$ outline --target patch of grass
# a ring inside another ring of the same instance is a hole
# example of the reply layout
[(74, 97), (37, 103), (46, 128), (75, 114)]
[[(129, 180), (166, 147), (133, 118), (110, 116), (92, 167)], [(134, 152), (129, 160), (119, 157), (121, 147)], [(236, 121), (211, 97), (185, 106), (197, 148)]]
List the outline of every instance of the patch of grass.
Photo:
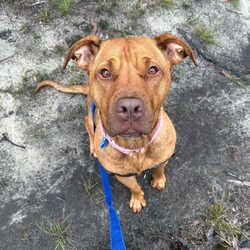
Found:
[(88, 34), (92, 32), (93, 28), (92, 25), (88, 24), (85, 24), (84, 28), (83, 26), (83, 31)]
[(246, 87), (246, 83), (239, 77), (235, 77), (237, 76), (231, 78), (233, 82), (237, 84), (239, 86), (243, 88)]
[[(63, 108), (61, 108), (58, 115), (54, 120), (55, 123), (62, 123), (71, 122), (77, 120), (82, 119), (83, 111), (83, 106), (81, 105), (76, 106), (78, 107), (71, 106), (73, 105), (68, 105), (67, 107)], [(82, 84), (84, 83), (76, 82), (75, 79), (77, 78), (74, 78), (74, 83), (72, 79), (71, 85), (78, 84)], [(71, 97), (72, 98), (76, 95), (74, 94), (72, 94)]]
[(112, 0), (111, 2), (107, 3), (103, 3), (97, 7), (95, 11), (97, 15), (105, 14), (105, 13), (109, 15), (110, 16), (114, 16), (116, 12), (117, 11), (115, 11), (119, 4), (119, 0)]
[(111, 5), (114, 9), (114, 7), (118, 7), (119, 3), (119, 0), (111, 0)]
[(97, 182), (93, 183), (90, 179), (85, 180), (82, 176), (81, 186), (82, 185), (90, 200), (90, 201), (96, 205), (103, 201), (103, 198), (100, 198), (100, 194), (102, 195), (101, 197), (103, 197), (103, 193), (100, 189), (94, 190), (94, 189), (98, 183)]
[(54, 0), (53, 5), (59, 9), (63, 16), (65, 16), (69, 14), (72, 7), (72, 0)]
[(226, 191), (218, 193), (216, 190), (213, 190), (209, 197), (209, 203), (205, 203), (202, 207), (195, 212), (195, 217), (190, 222), (190, 219), (182, 221), (179, 227), (178, 237), (179, 235), (181, 239), (185, 239), (184, 241), (180, 241), (181, 244), (193, 246), (192, 249), (222, 249), (237, 249), (238, 243), (240, 239), (250, 240), (250, 233), (241, 227), (242, 223), (247, 223), (243, 221), (244, 215), (240, 214), (242, 207), (234, 207), (236, 197), (233, 197), (231, 192), (226, 192)]
[(216, 31), (215, 27), (207, 27), (203, 25), (199, 24), (197, 24), (194, 29), (194, 33), (196, 37), (206, 43), (211, 44), (218, 44), (215, 37), (215, 31)]
[(184, 70), (183, 67), (181, 67), (178, 65), (177, 64), (173, 72), (172, 73), (172, 80), (178, 83), (184, 76), (185, 72), (184, 74)]
[(139, 26), (138, 22), (139, 18), (143, 16), (145, 13), (145, 11), (141, 8), (139, 4), (137, 4), (136, 7), (129, 12), (127, 14), (130, 19), (130, 21), (129, 26), (133, 29)]
[(47, 221), (41, 225), (37, 225), (46, 235), (50, 237), (53, 242), (54, 242), (55, 250), (60, 250), (60, 249), (64, 250), (68, 246), (76, 243), (77, 242), (73, 240), (70, 235), (70, 224), (71, 226), (70, 217), (70, 213), (69, 215), (65, 217), (64, 212), (61, 220), (49, 219), (47, 219)]
[(15, 0), (6, 0), (6, 2), (11, 9), (15, 12), (17, 12), (22, 9), (23, 9), (24, 4), (24, 0), (17, 1)]
[(72, 85), (79, 85), (77, 84), (87, 85), (89, 80), (89, 78), (86, 72), (82, 70), (83, 71), (79, 71), (79, 70), (76, 65), (77, 64), (73, 64), (72, 66), (71, 64), (70, 70), (75, 73), (73, 77), (70, 80), (69, 84)]
[(24, 198), (18, 198), (16, 201), (17, 204), (21, 206), (27, 206), (29, 204), (29, 200)]
[(95, 12), (97, 15), (101, 15), (102, 13), (107, 11), (107, 6), (106, 8), (105, 4), (100, 4), (102, 5), (98, 5), (95, 10)]
[(159, 1), (158, 2), (159, 6), (163, 8), (171, 8), (174, 4), (174, 0), (161, 0)]
[(66, 54), (68, 47), (64, 45), (60, 44), (56, 44), (58, 45), (55, 45), (54, 49), (55, 53), (61, 56)]
[(31, 242), (32, 240), (31, 234), (29, 230), (27, 228), (23, 228), (21, 232), (21, 241), (27, 242)]
[(219, 195), (215, 193), (213, 199), (213, 200), (210, 205), (209, 205), (205, 214), (207, 224), (210, 229), (211, 235), (216, 236), (221, 240), (221, 244), (223, 245), (235, 247), (237, 242), (241, 235), (242, 236), (243, 236), (249, 240), (250, 238), (250, 233), (248, 233), (244, 230), (239, 227), (233, 220), (234, 215), (232, 215), (227, 207), (227, 202), (226, 197), (224, 192), (220, 197)]
[(29, 83), (27, 78), (25, 76), (23, 80), (23, 81), (17, 89), (15, 89), (11, 87), (10, 87), (5, 91), (10, 94), (14, 97), (18, 97), (22, 95), (27, 92), (30, 92), (33, 88), (33, 86)]
[(78, 118), (79, 114), (77, 110), (73, 110), (69, 109), (67, 110), (66, 111), (65, 109), (64, 114), (60, 115), (56, 118), (56, 122), (58, 123), (62, 123), (69, 122), (76, 120)]
[(28, 136), (30, 139), (37, 140), (41, 139), (45, 137), (45, 133), (42, 129), (36, 128), (34, 129), (33, 129), (29, 132), (29, 136)]
[(6, 3), (10, 6), (8, 7), (13, 8), (14, 5), (14, 1), (16, 0), (7, 0)]
[(227, 71), (223, 70), (222, 69), (222, 74), (227, 78), (231, 80), (231, 81), (235, 83), (239, 86), (243, 88), (246, 87), (246, 83), (244, 82), (245, 81), (240, 78), (242, 77), (238, 77)]
[(97, 182), (93, 183), (92, 183), (90, 179), (89, 179), (85, 181), (82, 177), (82, 184), (84, 188), (84, 190), (89, 194), (87, 195), (91, 196), (91, 191), (97, 184)]
[[(32, 25), (28, 24), (23, 24), (20, 30), (21, 30), (23, 34), (32, 35), (34, 39), (40, 38), (40, 37), (37, 32)], [(27, 45), (27, 47), (34, 48), (32, 47)]]
[(98, 27), (102, 30), (104, 31), (108, 29), (109, 27), (109, 22), (106, 20), (101, 19), (98, 23)]
[(41, 19), (45, 21), (51, 20), (52, 18), (51, 14), (49, 10), (45, 9), (46, 10), (41, 11), (40, 16)]
[(22, 34), (29, 34), (32, 30), (31, 26), (28, 24), (23, 24), (20, 30), (24, 33)]
[(38, 82), (39, 82), (49, 79), (49, 76), (45, 73), (41, 73), (43, 72), (38, 71), (34, 77), (35, 77), (35, 81)]
[(134, 9), (129, 13), (131, 21), (133, 22), (137, 22), (139, 18), (143, 16), (145, 13), (143, 10), (139, 9), (135, 9), (137, 8)]
[(181, 7), (185, 10), (189, 10), (191, 6), (190, 4), (183, 2), (181, 5)]
[(238, 8), (240, 3), (240, 1), (238, 0), (232, 0), (227, 2), (229, 2), (229, 3), (233, 5), (234, 8)]

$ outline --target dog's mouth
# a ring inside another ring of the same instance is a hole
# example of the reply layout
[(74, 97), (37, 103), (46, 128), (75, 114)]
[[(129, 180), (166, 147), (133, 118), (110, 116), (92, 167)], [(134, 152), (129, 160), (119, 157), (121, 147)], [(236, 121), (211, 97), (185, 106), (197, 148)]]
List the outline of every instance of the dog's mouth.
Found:
[(128, 130), (124, 132), (117, 135), (118, 136), (124, 138), (137, 138), (142, 136), (143, 134), (140, 132), (131, 128), (128, 129)]
[(108, 124), (108, 128), (107, 131), (110, 136), (113, 137), (131, 138), (138, 138), (144, 135), (148, 135), (151, 133), (153, 128), (152, 127), (151, 122), (132, 122), (125, 121), (121, 122), (116, 122)]
[(111, 137), (115, 137), (128, 138), (138, 138), (142, 136), (143, 135), (148, 135), (146, 134), (141, 132), (133, 129), (129, 129), (125, 131), (119, 131), (119, 132), (107, 130), (107, 131)]

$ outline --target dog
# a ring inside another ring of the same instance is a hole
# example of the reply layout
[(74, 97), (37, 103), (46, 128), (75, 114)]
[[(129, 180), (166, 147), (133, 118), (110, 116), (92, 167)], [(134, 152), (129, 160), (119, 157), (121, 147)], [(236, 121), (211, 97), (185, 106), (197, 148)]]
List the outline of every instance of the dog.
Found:
[[(164, 173), (164, 169), (174, 152), (176, 143), (176, 131), (169, 117), (162, 107), (170, 89), (171, 71), (175, 65), (181, 62), (184, 58), (189, 57), (196, 67), (198, 65), (193, 52), (187, 43), (177, 36), (168, 33), (164, 33), (153, 38), (140, 37), (115, 38), (104, 41), (93, 35), (85, 37), (77, 41), (70, 49), (64, 61), (63, 69), (65, 69), (70, 59), (75, 60), (79, 69), (86, 71), (89, 77), (88, 85), (63, 86), (51, 81), (43, 81), (34, 89), (34, 94), (42, 87), (47, 85), (65, 93), (78, 93), (87, 95), (88, 114), (85, 118), (85, 123), (90, 141), (90, 151), (100, 162), (109, 173), (115, 174), (116, 178), (131, 191), (130, 208), (136, 213), (140, 212), (146, 205), (144, 194), (135, 177), (147, 169), (153, 168), (151, 186), (162, 191), (166, 185), (166, 177)], [(95, 112), (93, 117), (92, 107), (93, 103), (95, 107)]]

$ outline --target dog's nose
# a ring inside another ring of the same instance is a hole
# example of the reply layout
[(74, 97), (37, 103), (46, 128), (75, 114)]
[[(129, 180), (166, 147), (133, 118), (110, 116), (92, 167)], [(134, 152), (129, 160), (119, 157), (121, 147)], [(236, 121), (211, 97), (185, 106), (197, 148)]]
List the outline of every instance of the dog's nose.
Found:
[(119, 117), (125, 120), (137, 120), (141, 117), (144, 112), (144, 104), (142, 100), (138, 98), (122, 98), (118, 100), (116, 104), (116, 110)]

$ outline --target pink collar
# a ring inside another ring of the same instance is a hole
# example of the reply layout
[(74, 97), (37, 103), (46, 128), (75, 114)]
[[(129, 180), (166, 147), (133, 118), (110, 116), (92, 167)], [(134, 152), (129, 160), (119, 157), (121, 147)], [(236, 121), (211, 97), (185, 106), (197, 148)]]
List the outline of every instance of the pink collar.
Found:
[(103, 127), (101, 122), (100, 127), (102, 133), (104, 137), (104, 139), (108, 140), (112, 147), (116, 149), (120, 152), (124, 154), (128, 154), (132, 152), (139, 152), (144, 150), (149, 144), (153, 142), (153, 141), (157, 136), (160, 130), (162, 123), (162, 117), (160, 114), (160, 117), (154, 133), (149, 143), (145, 146), (141, 148), (132, 149), (128, 149), (120, 146), (112, 139), (111, 138), (107, 133)]

